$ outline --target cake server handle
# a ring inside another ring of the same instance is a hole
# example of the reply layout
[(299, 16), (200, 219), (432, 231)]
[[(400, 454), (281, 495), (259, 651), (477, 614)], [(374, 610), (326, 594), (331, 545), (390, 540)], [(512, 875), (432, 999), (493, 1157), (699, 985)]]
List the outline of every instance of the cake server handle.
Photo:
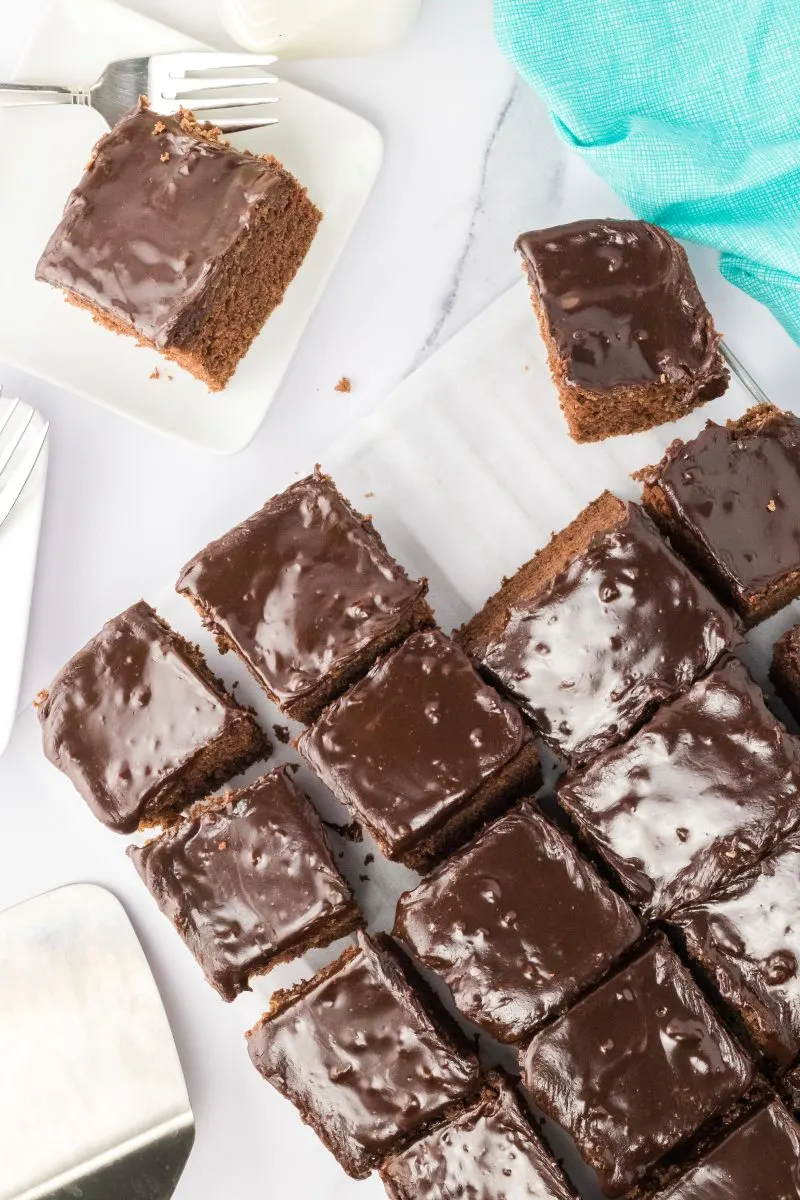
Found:
[(82, 87), (69, 87), (57, 85), (22, 84), (18, 83), (0, 83), (0, 106), (15, 106), (57, 104), (70, 104), (82, 106), (91, 106), (90, 89)]

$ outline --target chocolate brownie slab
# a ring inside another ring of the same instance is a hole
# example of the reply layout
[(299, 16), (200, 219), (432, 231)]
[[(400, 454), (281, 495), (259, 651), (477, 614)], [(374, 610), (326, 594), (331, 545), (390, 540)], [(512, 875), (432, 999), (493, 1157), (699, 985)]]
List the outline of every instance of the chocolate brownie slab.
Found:
[(796, 720), (800, 721), (800, 625), (795, 625), (784, 633), (774, 644), (770, 673), (770, 677), (778, 694)]

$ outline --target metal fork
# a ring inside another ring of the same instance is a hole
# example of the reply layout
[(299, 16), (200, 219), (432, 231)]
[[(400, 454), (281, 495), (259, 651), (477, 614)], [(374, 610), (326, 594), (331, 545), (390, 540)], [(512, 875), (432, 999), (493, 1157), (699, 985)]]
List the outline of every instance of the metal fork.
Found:
[[(170, 115), (185, 107), (196, 113), (214, 110), (239, 109), (274, 103), (279, 97), (270, 94), (242, 97), (194, 97), (197, 92), (205, 93), (222, 89), (271, 85), (279, 82), (276, 76), (265, 73), (260, 69), (277, 61), (276, 56), (239, 53), (224, 53), (198, 51), (172, 53), (120, 60), (109, 64), (97, 82), (89, 86), (70, 87), (58, 85), (15, 83), (0, 83), (0, 106), (66, 104), (94, 108), (111, 127), (138, 102), (139, 96), (147, 96), (154, 111), (162, 115)], [(210, 122), (218, 128), (231, 133), (258, 128), (278, 123), (275, 117), (254, 116), (245, 118), (225, 117)], [(229, 76), (202, 76), (201, 72), (222, 70), (239, 72), (249, 69), (249, 73)]]
[(720, 350), (732, 372), (758, 404), (764, 404), (773, 406), (773, 403), (756, 381), (738, 357), (724, 341), (720, 344)]
[(36, 422), (37, 411), (17, 398), (6, 402), (5, 406), (0, 402), (0, 528), (20, 498), (39, 460), (48, 436), (49, 422)]

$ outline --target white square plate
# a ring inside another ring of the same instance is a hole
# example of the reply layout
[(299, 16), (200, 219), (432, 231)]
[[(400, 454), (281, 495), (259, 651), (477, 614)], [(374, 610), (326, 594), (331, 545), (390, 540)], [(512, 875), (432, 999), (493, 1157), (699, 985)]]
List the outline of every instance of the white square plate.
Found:
[[(93, 144), (106, 128), (99, 115), (87, 109), (37, 107), (0, 110), (0, 151), (10, 168), (0, 190), (0, 227), (5, 231), (3, 285), (0, 291), (0, 359), (12, 363), (152, 428), (214, 452), (236, 453), (254, 437), (277, 391), (307, 323), (369, 195), (382, 160), (382, 137), (368, 121), (307, 91), (283, 81), (272, 89), (280, 97), (278, 125), (231, 138), (238, 146), (275, 155), (302, 181), (325, 216), (311, 249), (279, 309), (272, 315), (223, 394), (210, 394), (203, 384), (178, 368), (172, 369), (153, 351), (138, 347), (133, 340), (111, 334), (65, 301), (57, 291), (33, 279), (37, 259), (59, 219), (68, 194), (79, 179)], [(23, 81), (73, 84), (93, 82), (108, 63), (118, 58), (198, 47), (191, 39), (107, 0), (53, 0), (14, 75)], [(160, 364), (162, 379), (150, 380), (151, 371)]]

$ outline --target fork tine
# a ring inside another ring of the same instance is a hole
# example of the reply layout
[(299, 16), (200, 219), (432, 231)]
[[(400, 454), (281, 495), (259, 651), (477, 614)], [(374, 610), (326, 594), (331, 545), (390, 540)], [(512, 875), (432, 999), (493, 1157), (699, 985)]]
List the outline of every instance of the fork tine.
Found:
[(37, 437), (33, 441), (30, 447), (18, 461), (7, 483), (0, 486), (0, 527), (3, 524), (22, 494), (37, 465), (46, 442), (49, 430), (49, 422), (45, 422)]
[(245, 86), (261, 86), (277, 84), (281, 81), (277, 76), (264, 74), (255, 76), (223, 77), (204, 77), (196, 76), (186, 77), (185, 85), (181, 84), (170, 89), (175, 98), (179, 98), (190, 92), (218, 90), (224, 88), (233, 88)]
[[(20, 403), (18, 398), (9, 402), (10, 406), (4, 415), (0, 419), (0, 434), (3, 430), (12, 418)], [(2, 388), (0, 385), (0, 396), (2, 393)]]
[(33, 420), (35, 415), (35, 411), (32, 407), (27, 416), (21, 429), (4, 440), (4, 444), (0, 443), (0, 479), (22, 441), (28, 428)]
[(269, 66), (278, 61), (276, 55), (263, 55), (243, 53), (183, 52), (164, 56), (165, 65), (169, 68), (170, 78), (184, 78), (187, 72), (196, 71), (243, 68), (258, 66)]
[(274, 125), (279, 123), (277, 118), (216, 118), (205, 123), (225, 133), (233, 133), (244, 132)]
[(223, 98), (195, 100), (184, 97), (185, 104), (192, 111), (196, 113), (212, 110), (222, 110), (247, 108), (278, 101), (278, 97), (271, 97), (258, 97), (247, 99), (243, 98), (229, 99)]

